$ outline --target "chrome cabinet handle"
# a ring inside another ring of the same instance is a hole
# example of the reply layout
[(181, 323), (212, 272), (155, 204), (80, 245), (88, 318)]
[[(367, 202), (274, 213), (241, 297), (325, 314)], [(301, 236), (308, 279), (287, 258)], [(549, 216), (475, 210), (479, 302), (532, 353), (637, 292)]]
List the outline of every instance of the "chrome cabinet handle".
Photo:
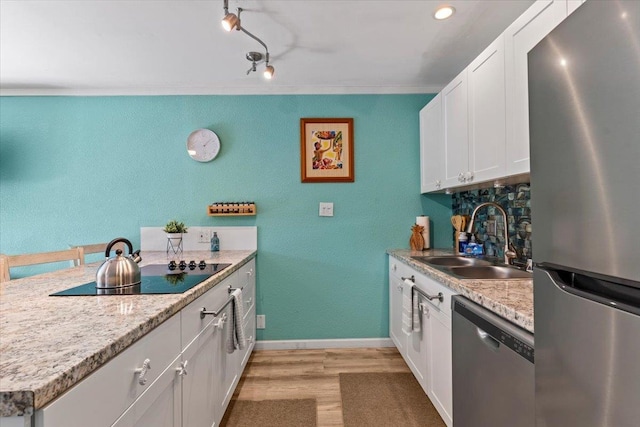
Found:
[(251, 297), (246, 301), (245, 302), (247, 306), (250, 306), (252, 302), (252, 297)]
[(400, 278), (404, 281), (405, 280), (409, 280), (415, 283), (415, 279), (414, 275), (409, 276), (411, 277), (404, 277)]
[(214, 326), (218, 329), (223, 329), (225, 323), (227, 319), (227, 315), (225, 312), (223, 315)]
[(141, 385), (145, 385), (147, 382), (146, 373), (151, 369), (150, 360), (149, 358), (145, 359), (141, 368), (137, 368), (134, 372), (138, 374), (138, 383)]
[(440, 180), (436, 180), (436, 183), (435, 184), (437, 189), (440, 189), (441, 187), (441, 182)]
[(468, 182), (473, 181), (474, 176), (473, 172), (469, 171), (468, 171), (465, 176), (465, 182)]
[(187, 370), (188, 360), (184, 360), (186, 361), (181, 362), (179, 367), (177, 368), (176, 369), (178, 375), (181, 376), (187, 376), (188, 374)]
[(245, 273), (249, 276), (252, 276), (253, 274), (253, 269), (250, 269), (250, 270)]
[(458, 176), (458, 181), (460, 182), (464, 182), (465, 180), (464, 176), (462, 172), (460, 172)]
[(429, 307), (425, 304), (420, 302), (419, 307), (422, 311), (424, 316), (425, 315), (428, 319), (430, 316), (430, 312)]
[(432, 295), (424, 294), (422, 295), (428, 299), (428, 300), (432, 300), (436, 299), (442, 302), (444, 301), (444, 297), (441, 291), (436, 295)]

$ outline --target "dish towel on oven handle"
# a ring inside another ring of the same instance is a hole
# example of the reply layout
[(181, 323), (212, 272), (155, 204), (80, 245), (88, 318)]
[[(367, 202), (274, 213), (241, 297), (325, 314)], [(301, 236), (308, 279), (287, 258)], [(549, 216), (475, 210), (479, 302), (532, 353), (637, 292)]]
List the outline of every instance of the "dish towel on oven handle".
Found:
[(419, 302), (419, 297), (414, 289), (415, 285), (412, 281), (406, 278), (403, 282), (402, 317), (402, 328), (405, 334), (409, 335), (413, 332), (420, 332), (421, 330)]
[(410, 335), (412, 332), (412, 309), (413, 303), (412, 299), (413, 291), (413, 283), (409, 279), (405, 279), (402, 283), (402, 330), (406, 335)]
[(246, 341), (243, 326), (243, 319), (244, 315), (242, 290), (237, 288), (232, 291), (231, 296), (230, 296), (233, 300), (231, 304), (232, 310), (232, 314), (230, 320), (230, 324), (227, 330), (226, 343), (227, 353), (233, 353), (236, 349), (243, 350), (246, 346)]

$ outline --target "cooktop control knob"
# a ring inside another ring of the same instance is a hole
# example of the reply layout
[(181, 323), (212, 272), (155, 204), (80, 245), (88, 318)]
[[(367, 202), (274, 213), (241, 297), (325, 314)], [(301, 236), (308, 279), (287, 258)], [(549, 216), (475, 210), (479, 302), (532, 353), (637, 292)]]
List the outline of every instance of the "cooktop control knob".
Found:
[(196, 268), (196, 264), (195, 260), (191, 260), (188, 265), (190, 270), (194, 270)]
[(204, 260), (201, 260), (198, 265), (201, 270), (202, 270), (206, 268), (206, 264)]
[(168, 265), (169, 270), (173, 270), (172, 271), (176, 269), (177, 265), (175, 261), (173, 260), (171, 260)]
[(181, 260), (178, 265), (180, 270), (184, 270), (185, 269), (187, 265), (185, 261), (183, 260)]

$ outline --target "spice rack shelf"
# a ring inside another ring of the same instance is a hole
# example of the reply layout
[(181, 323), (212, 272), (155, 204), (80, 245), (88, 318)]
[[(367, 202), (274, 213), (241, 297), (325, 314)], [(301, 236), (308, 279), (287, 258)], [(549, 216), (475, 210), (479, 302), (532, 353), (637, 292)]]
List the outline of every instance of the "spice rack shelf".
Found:
[(253, 202), (216, 202), (207, 207), (208, 216), (256, 216), (256, 204)]

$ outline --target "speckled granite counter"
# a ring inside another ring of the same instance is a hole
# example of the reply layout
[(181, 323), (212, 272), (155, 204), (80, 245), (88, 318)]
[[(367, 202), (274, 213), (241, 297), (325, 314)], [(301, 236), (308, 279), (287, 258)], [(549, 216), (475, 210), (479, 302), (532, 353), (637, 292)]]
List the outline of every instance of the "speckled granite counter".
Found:
[[(237, 270), (256, 255), (256, 251), (223, 251), (214, 254), (207, 252), (186, 252), (179, 258), (187, 260), (205, 260), (209, 263), (232, 263), (230, 267), (182, 294), (154, 295), (49, 297), (52, 293), (95, 280), (95, 274), (101, 262), (11, 281), (0, 285), (0, 416), (12, 416), (29, 415), (55, 398), (163, 322)], [(141, 265), (166, 263), (168, 258), (165, 252), (145, 252)]]
[(500, 280), (475, 280), (467, 279), (461, 280), (440, 270), (428, 266), (411, 258), (413, 256), (423, 256), (452, 255), (452, 251), (435, 249), (426, 251), (394, 250), (388, 250), (387, 253), (421, 273), (429, 276), (453, 290), (457, 293), (477, 303), (504, 318), (533, 333), (533, 279)]

